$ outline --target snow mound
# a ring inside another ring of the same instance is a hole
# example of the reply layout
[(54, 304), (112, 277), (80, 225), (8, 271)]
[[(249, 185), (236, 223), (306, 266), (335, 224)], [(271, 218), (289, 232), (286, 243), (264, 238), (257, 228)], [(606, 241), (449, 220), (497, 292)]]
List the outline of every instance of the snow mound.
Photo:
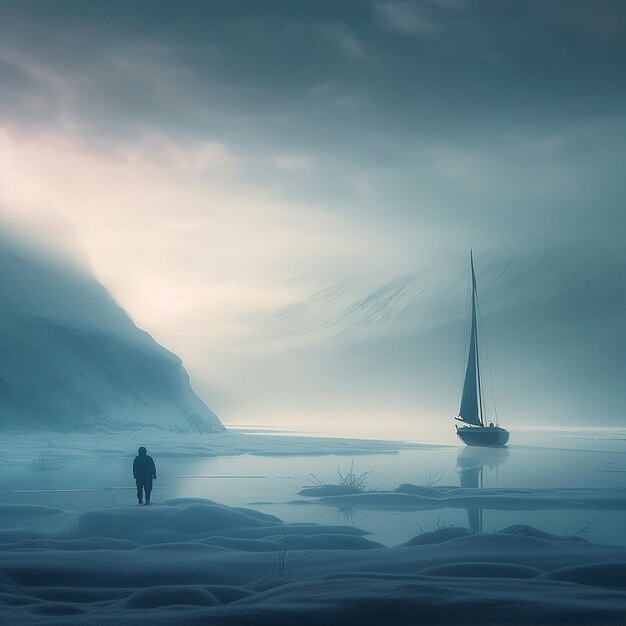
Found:
[[(459, 623), (459, 618), (470, 624), (553, 624), (558, 623), (623, 624), (623, 608), (626, 601), (626, 548), (543, 538), (538, 531), (523, 526), (524, 533), (473, 534), (464, 529), (446, 528), (430, 534), (432, 541), (388, 548), (369, 542), (358, 529), (310, 524), (284, 524), (279, 518), (247, 509), (226, 507), (209, 500), (183, 499), (152, 506), (91, 511), (80, 516), (74, 531), (1, 546), (0, 595), (0, 623), (98, 623), (135, 624), (208, 623), (224, 625), (312, 624), (411, 624), (417, 621), (435, 625)], [(142, 545), (131, 538), (151, 533), (177, 536), (176, 542)]]
[(548, 539), (556, 541), (571, 541), (586, 542), (587, 540), (581, 537), (574, 535), (570, 535), (560, 536), (545, 532), (528, 525), (521, 524), (517, 524), (505, 528), (499, 531), (501, 533), (519, 535), (529, 537), (535, 537), (544, 539)]
[(329, 484), (327, 485), (323, 485), (307, 487), (302, 488), (297, 494), (308, 497), (339, 496), (342, 495), (353, 495), (361, 493), (363, 491), (348, 485), (335, 485)]
[(66, 511), (59, 508), (46, 506), (27, 504), (1, 503), (0, 506), (0, 518), (15, 517), (34, 517), (56, 515), (66, 513)]
[(548, 489), (470, 488), (427, 487), (404, 484), (393, 491), (376, 491), (353, 494), (325, 496), (316, 501), (322, 504), (344, 508), (352, 508), (368, 510), (434, 510), (444, 508), (473, 508), (514, 511), (529, 510), (567, 509), (576, 510), (609, 510), (622, 511), (626, 510), (626, 488), (552, 488)]
[(452, 526), (450, 527), (443, 528), (430, 532), (424, 532), (414, 537), (403, 545), (408, 546), (416, 546), (430, 544), (437, 544), (474, 534), (474, 532), (465, 528)]
[(626, 590), (626, 562), (622, 563), (597, 563), (573, 566), (560, 569), (542, 575), (541, 579), (575, 583), (586, 585)]
[(0, 354), (0, 430), (24, 431), (126, 430), (149, 426), (178, 431), (211, 432), (224, 430), (220, 421), (192, 390), (187, 373), (178, 357), (161, 346), (146, 332), (138, 328), (105, 288), (91, 275), (73, 261), (19, 240), (3, 231), (0, 236)]
[(253, 595), (252, 591), (241, 587), (222, 585), (162, 585), (140, 590), (129, 596), (123, 603), (124, 607), (132, 609), (147, 609), (165, 607), (171, 607), (184, 605), (189, 606), (203, 606), (208, 607), (235, 602)]
[(310, 524), (302, 523), (287, 524), (264, 526), (252, 528), (246, 527), (225, 528), (218, 531), (221, 538), (254, 539), (274, 538), (293, 535), (295, 534), (303, 536), (318, 535), (322, 533), (346, 535), (351, 536), (362, 536), (368, 533), (365, 531), (351, 526)]
[(125, 607), (132, 609), (136, 609), (155, 608), (174, 605), (188, 605), (213, 606), (220, 603), (216, 596), (202, 588), (191, 586), (157, 586), (148, 589), (144, 589), (134, 593), (125, 602)]
[(82, 614), (84, 611), (78, 607), (69, 604), (55, 603), (43, 603), (33, 607), (32, 612), (39, 615), (46, 616), (69, 616)]
[(106, 538), (94, 538), (90, 537), (85, 539), (71, 540), (51, 539), (47, 538), (42, 540), (41, 536), (35, 539), (21, 539), (7, 546), (1, 546), (0, 550), (19, 549), (40, 550), (44, 549), (53, 550), (86, 551), (84, 550), (130, 550), (138, 548), (140, 544), (131, 541)]
[(213, 532), (225, 528), (256, 527), (266, 525), (279, 520), (265, 520), (254, 514), (249, 514), (245, 511), (222, 506), (208, 500), (203, 502), (195, 501), (186, 504), (160, 505), (92, 511), (82, 514), (79, 519), (76, 535), (80, 537), (110, 537), (120, 539), (130, 539), (149, 531), (170, 531), (179, 535), (196, 535)]
[(521, 565), (501, 563), (467, 562), (441, 565), (422, 570), (420, 574), (424, 576), (476, 577), (491, 578), (534, 578), (544, 573), (539, 569)]
[(4, 529), (0, 530), (0, 547), (4, 544), (15, 544), (24, 541), (28, 541), (42, 539), (48, 539), (49, 535), (48, 534), (37, 529), (21, 528), (13, 528), (9, 529)]
[(276, 551), (284, 548), (288, 550), (357, 550), (381, 548), (382, 544), (368, 540), (363, 537), (329, 532), (320, 528), (316, 535), (305, 535), (291, 534), (284, 536), (274, 536), (258, 540), (217, 536), (203, 540), (212, 545), (222, 546), (238, 550), (261, 552), (266, 551)]
[(363, 537), (364, 531), (350, 527), (313, 524), (283, 524), (277, 517), (246, 508), (223, 506), (212, 501), (194, 498), (171, 500), (161, 505), (144, 506), (90, 511), (80, 515), (75, 529), (68, 531), (69, 540), (59, 543), (55, 540), (22, 542), (13, 546), (34, 547), (69, 550), (76, 549), (133, 549), (142, 546), (160, 550), (188, 551), (196, 553), (232, 550), (255, 552), (275, 552), (283, 549), (294, 550), (362, 550), (383, 547)]

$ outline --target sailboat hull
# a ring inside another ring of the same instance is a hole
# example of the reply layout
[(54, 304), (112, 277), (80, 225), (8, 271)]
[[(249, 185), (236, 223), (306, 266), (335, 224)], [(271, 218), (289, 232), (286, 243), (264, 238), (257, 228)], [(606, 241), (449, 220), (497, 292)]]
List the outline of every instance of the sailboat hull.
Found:
[(457, 435), (467, 446), (492, 447), (502, 447), (507, 444), (509, 437), (509, 433), (506, 429), (496, 426), (478, 426), (474, 427), (466, 426), (461, 427), (457, 427)]

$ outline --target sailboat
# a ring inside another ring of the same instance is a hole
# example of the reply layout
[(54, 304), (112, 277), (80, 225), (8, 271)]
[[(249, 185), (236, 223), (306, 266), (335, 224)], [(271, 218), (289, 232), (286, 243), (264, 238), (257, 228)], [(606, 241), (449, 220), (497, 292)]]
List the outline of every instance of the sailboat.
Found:
[(492, 421), (487, 422), (485, 415), (480, 367), (477, 319), (477, 284), (473, 260), (473, 253), (470, 251), (470, 264), (472, 285), (471, 294), (471, 318), (470, 341), (468, 357), (459, 414), (455, 419), (464, 422), (463, 426), (456, 425), (456, 432), (459, 438), (468, 446), (500, 447), (507, 444), (509, 437), (509, 432)]

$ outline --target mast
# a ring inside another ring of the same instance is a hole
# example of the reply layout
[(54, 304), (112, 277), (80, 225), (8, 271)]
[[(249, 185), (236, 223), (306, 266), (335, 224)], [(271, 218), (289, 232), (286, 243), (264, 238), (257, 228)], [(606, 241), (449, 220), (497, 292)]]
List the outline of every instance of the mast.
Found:
[(476, 311), (476, 292), (477, 288), (473, 260), (473, 255), (471, 252), (470, 262), (472, 281), (471, 331), (469, 351), (462, 396), (458, 419), (466, 423), (474, 425), (483, 425), (482, 418), (482, 412), (483, 412), (480, 381), (480, 375), (478, 363), (478, 345)]
[(477, 392), (479, 404), (479, 418), (480, 422), (484, 427), (484, 416), (483, 399), (480, 369), (480, 365), (476, 316), (477, 284), (473, 261), (473, 251), (470, 249), (470, 261), (472, 277), (472, 310), (473, 322), (475, 330), (475, 352), (476, 364), (477, 386)]

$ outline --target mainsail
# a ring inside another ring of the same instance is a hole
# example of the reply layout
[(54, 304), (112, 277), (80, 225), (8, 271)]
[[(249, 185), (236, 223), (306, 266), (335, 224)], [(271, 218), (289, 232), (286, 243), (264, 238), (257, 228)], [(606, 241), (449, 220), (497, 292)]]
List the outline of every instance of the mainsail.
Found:
[(470, 344), (466, 371), (461, 402), (458, 419), (469, 424), (476, 425), (483, 425), (479, 408), (481, 403), (480, 388), (480, 376), (478, 358), (478, 344), (476, 314), (476, 280), (473, 262), (473, 255), (471, 255), (472, 295), (471, 325)]

